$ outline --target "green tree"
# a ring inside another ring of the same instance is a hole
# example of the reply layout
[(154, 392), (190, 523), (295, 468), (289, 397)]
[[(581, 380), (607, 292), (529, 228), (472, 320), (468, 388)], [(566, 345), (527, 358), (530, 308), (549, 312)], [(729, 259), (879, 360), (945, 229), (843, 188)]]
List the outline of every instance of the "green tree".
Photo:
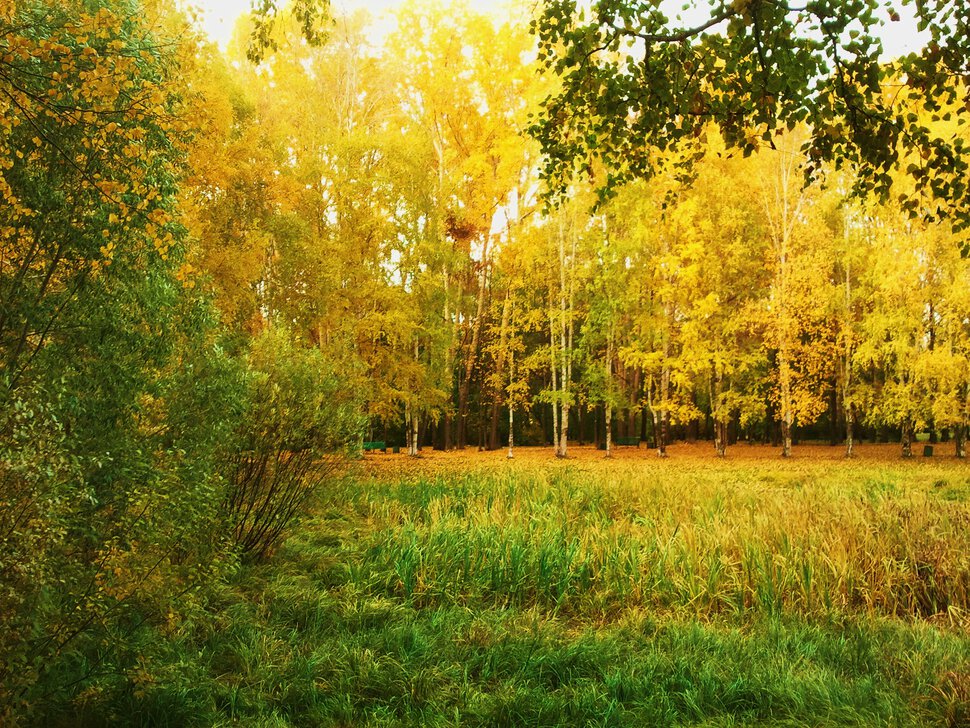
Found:
[(362, 409), (357, 393), (345, 386), (346, 373), (336, 371), (335, 362), (328, 362), (318, 349), (294, 344), (288, 330), (278, 327), (255, 338), (248, 356), (247, 392), (240, 398), (242, 403), (231, 456), (232, 477), (226, 494), (225, 509), (235, 546), (246, 559), (260, 560), (275, 548), (290, 526), (301, 517), (308, 501), (342, 464), (343, 457), (359, 446), (363, 426)]
[[(706, 9), (676, 15), (664, 3), (623, 0), (597, 0), (585, 8), (574, 0), (547, 0), (532, 27), (540, 43), (540, 62), (562, 82), (560, 88), (546, 99), (533, 131), (547, 157), (544, 174), (553, 192), (563, 192), (577, 170), (591, 174), (598, 159), (608, 171), (600, 183), (606, 193), (628, 179), (652, 177), (670, 152), (684, 152), (680, 166), (687, 171), (698, 157), (690, 151), (709, 123), (715, 125), (729, 148), (749, 154), (762, 146), (774, 147), (779, 133), (806, 124), (811, 131), (802, 145), (809, 177), (821, 171), (829, 160), (856, 170), (856, 192), (874, 192), (885, 200), (892, 187), (891, 169), (908, 149), (920, 152), (922, 161), (906, 168), (913, 187), (897, 191), (900, 205), (914, 216), (951, 214), (961, 228), (970, 222), (965, 139), (935, 130), (926, 118), (968, 103), (967, 87), (954, 81), (965, 72), (969, 54), (961, 19), (970, 15), (968, 0), (922, 2), (911, 5), (928, 43), (919, 51), (886, 63), (878, 31), (901, 18), (892, 0), (824, 0), (800, 5), (764, 0), (710, 0)], [(887, 84), (905, 87), (906, 93), (886, 93)]]
[(4, 132), (0, 144), (0, 231), (4, 264), (0, 269), (0, 489), (0, 535), (5, 553), (23, 557), (23, 563), (3, 562), (0, 611), (5, 635), (0, 656), (0, 702), (18, 711), (32, 705), (38, 722), (46, 723), (73, 694), (83, 689), (125, 690), (125, 675), (135, 664), (137, 637), (184, 613), (200, 586), (223, 572), (226, 562), (219, 525), (224, 447), (236, 392), (235, 368), (218, 346), (213, 311), (184, 266), (185, 233), (177, 218), (177, 193), (184, 162), (184, 84), (178, 68), (193, 46), (168, 43), (162, 33), (185, 31), (180, 18), (161, 12), (152, 31), (144, 21), (144, 6), (135, 2), (18, 2), (15, 14), (0, 19), (0, 102)]

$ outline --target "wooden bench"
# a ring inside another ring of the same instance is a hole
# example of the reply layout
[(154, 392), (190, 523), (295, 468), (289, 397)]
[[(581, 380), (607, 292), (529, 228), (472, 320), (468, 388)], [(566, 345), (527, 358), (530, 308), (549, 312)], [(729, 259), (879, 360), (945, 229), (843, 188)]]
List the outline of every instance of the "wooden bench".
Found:
[(613, 440), (613, 444), (620, 446), (631, 446), (638, 447), (640, 442), (640, 437), (618, 437)]
[(383, 441), (364, 441), (362, 447), (363, 451), (377, 451), (386, 452), (386, 443)]

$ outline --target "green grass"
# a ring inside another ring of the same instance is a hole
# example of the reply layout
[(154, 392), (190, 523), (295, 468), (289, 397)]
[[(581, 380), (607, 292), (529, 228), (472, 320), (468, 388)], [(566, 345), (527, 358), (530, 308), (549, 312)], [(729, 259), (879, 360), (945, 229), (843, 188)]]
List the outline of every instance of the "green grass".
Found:
[(147, 647), (140, 674), (75, 703), (64, 724), (323, 726), (749, 726), (957, 726), (970, 724), (970, 537), (970, 472), (957, 466), (792, 463), (744, 465), (699, 461), (688, 465), (596, 463), (483, 467), (464, 474), (406, 474), (354, 478), (331, 488), (309, 520), (268, 564), (247, 569), (210, 604), (210, 611)]

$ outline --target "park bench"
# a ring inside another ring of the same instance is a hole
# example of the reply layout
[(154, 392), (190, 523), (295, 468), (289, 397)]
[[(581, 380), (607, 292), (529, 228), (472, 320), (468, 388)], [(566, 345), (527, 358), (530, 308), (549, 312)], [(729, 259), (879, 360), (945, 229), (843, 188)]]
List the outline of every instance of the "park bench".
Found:
[(377, 451), (386, 452), (386, 443), (383, 441), (364, 441), (362, 447), (363, 451)]

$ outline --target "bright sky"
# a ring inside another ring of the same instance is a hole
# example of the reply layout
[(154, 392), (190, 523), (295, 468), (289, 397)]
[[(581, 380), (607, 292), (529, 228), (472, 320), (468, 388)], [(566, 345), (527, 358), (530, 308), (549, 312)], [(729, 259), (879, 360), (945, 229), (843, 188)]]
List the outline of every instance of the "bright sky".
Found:
[[(235, 20), (250, 8), (251, 0), (185, 0), (185, 2), (202, 10), (203, 16), (202, 26), (206, 33), (224, 49), (231, 36)], [(896, 3), (903, 20), (899, 22), (886, 24), (882, 31), (883, 41), (886, 56), (893, 57), (918, 48), (921, 44), (912, 17), (912, 8)], [(332, 0), (332, 8), (338, 14), (366, 8), (380, 21), (381, 16), (399, 4), (399, 0)], [(481, 13), (494, 10), (499, 3), (494, 0), (470, 0), (469, 4)], [(388, 31), (387, 20), (378, 23), (377, 35)], [(683, 3), (679, 0), (676, 4), (669, 0), (664, 0), (672, 9), (681, 7)], [(707, 9), (707, 2), (696, 3), (699, 10)]]
[(250, 0), (191, 0), (187, 4), (197, 7), (203, 12), (201, 24), (207, 35), (224, 49), (231, 37), (233, 27), (236, 19), (250, 8)]
[[(251, 0), (183, 0), (186, 4), (199, 8), (203, 14), (202, 26), (209, 37), (215, 41), (224, 49), (230, 40), (235, 22), (238, 17), (249, 10), (251, 6)], [(400, 4), (399, 0), (331, 0), (332, 11), (337, 15), (349, 13), (361, 9), (367, 9), (378, 23), (377, 35), (387, 31), (388, 23), (379, 21)], [(498, 3), (493, 0), (470, 0), (469, 5), (475, 10), (485, 13), (493, 10)]]

